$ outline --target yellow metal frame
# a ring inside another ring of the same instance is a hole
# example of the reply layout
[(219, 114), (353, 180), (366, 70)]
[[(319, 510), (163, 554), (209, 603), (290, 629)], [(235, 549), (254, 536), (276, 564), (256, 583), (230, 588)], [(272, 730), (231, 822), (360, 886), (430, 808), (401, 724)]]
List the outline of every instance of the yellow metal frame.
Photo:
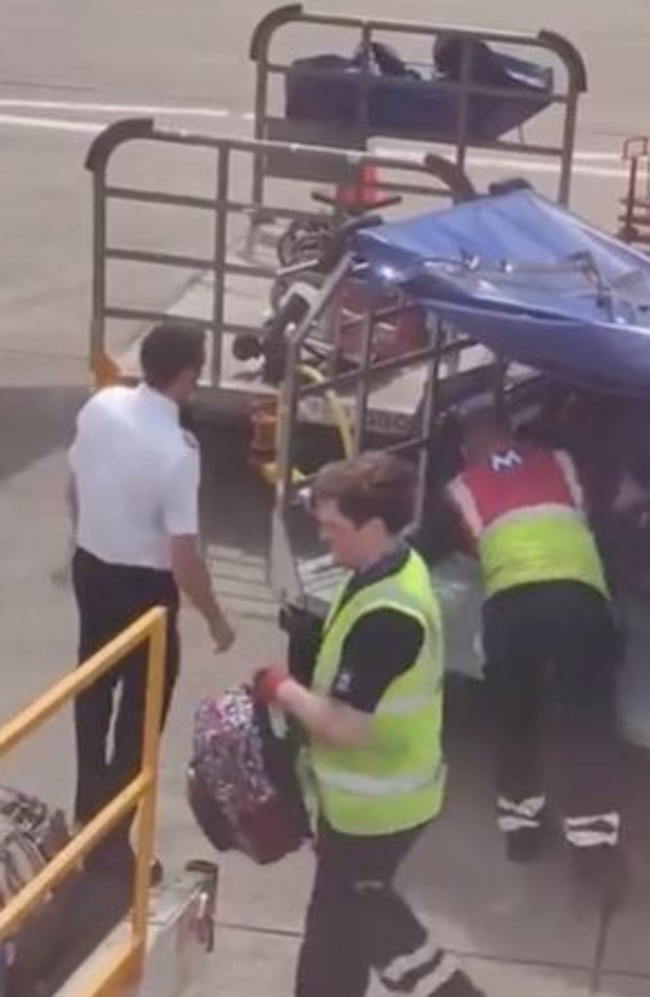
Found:
[(163, 701), (163, 678), (166, 640), (166, 609), (152, 608), (95, 654), (0, 729), (0, 758), (106, 673), (120, 664), (126, 655), (143, 643), (148, 642), (147, 687), (141, 768), (133, 780), (100, 811), (33, 880), (14, 896), (0, 912), (0, 941), (12, 936), (38, 904), (58, 885), (71, 874), (92, 848), (137, 805), (138, 809), (134, 887), (130, 937), (124, 945), (114, 953), (92, 986), (81, 997), (117, 997), (136, 981), (142, 972), (147, 940), (149, 879), (153, 852), (160, 729)]
[[(337, 393), (331, 389), (327, 389), (323, 394), (341, 441), (344, 458), (351, 458), (354, 453), (353, 431), (350, 422), (350, 418)], [(270, 485), (278, 484), (279, 476), (277, 461), (269, 461), (261, 464), (259, 468), (261, 474)], [(323, 382), (326, 378), (318, 370), (310, 365), (300, 364), (299, 371), (306, 379), (318, 384)], [(293, 484), (298, 484), (307, 477), (299, 468), (294, 467), (291, 472)], [(276, 453), (278, 448), (280, 427), (276, 422)], [(276, 405), (280, 404), (279, 399)]]

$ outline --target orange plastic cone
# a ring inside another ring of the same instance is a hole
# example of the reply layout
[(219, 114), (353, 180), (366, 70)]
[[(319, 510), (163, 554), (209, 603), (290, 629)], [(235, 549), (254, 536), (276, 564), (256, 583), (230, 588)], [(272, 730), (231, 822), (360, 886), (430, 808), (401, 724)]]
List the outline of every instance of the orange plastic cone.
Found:
[(357, 208), (370, 208), (383, 198), (380, 188), (377, 168), (372, 165), (365, 165), (360, 167), (354, 181), (338, 185), (336, 192), (336, 206), (344, 209)]

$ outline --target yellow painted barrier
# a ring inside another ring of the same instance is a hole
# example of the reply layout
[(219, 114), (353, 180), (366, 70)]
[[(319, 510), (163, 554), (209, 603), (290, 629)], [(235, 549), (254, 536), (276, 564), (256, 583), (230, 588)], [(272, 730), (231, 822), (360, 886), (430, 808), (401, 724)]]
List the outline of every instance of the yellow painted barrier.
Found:
[(166, 634), (166, 610), (153, 607), (89, 659), (0, 728), (0, 758), (111, 669), (120, 665), (125, 657), (138, 646), (148, 642), (147, 687), (141, 768), (133, 780), (96, 815), (36, 877), (14, 896), (0, 912), (0, 941), (14, 934), (39, 903), (77, 867), (82, 859), (137, 805), (138, 809), (135, 874), (130, 936), (124, 947), (113, 954), (91, 988), (78, 997), (118, 997), (141, 973), (146, 949), (149, 882), (155, 831), (155, 815)]

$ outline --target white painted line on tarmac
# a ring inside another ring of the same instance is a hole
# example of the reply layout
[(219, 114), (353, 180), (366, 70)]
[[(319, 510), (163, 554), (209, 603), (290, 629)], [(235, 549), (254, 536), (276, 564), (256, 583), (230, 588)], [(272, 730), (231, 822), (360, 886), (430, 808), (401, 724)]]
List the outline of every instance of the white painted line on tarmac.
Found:
[[(0, 127), (13, 127), (26, 129), (47, 130), (64, 133), (99, 134), (108, 124), (103, 122), (53, 117), (0, 113)], [(476, 169), (496, 168), (540, 174), (557, 174), (558, 168), (556, 163), (524, 157), (472, 154), (468, 158), (469, 165)], [(594, 179), (620, 179), (627, 176), (627, 171), (622, 165), (617, 168), (591, 164), (602, 161), (608, 162), (618, 157), (605, 153), (584, 152), (575, 154), (573, 173), (577, 176)], [(377, 155), (417, 161), (421, 159), (422, 153), (389, 146), (376, 148)], [(133, 112), (137, 107), (142, 113), (153, 110), (142, 105), (84, 105), (76, 104), (75, 107), (93, 108), (96, 112), (121, 113), (130, 108)], [(228, 113), (212, 111), (212, 116), (224, 120), (230, 119)], [(74, 106), (61, 102), (48, 103), (65, 105), (69, 110)], [(165, 113), (176, 113), (178, 109), (166, 108)], [(7, 101), (0, 100), (0, 108), (7, 106)], [(31, 102), (42, 105), (48, 102)], [(200, 109), (194, 109), (198, 117)], [(247, 116), (234, 116), (240, 119)], [(157, 110), (162, 113), (163, 108)]]
[[(160, 114), (223, 120), (230, 118), (252, 121), (256, 118), (253, 112), (238, 112), (223, 108), (204, 106), (166, 105), (155, 105), (132, 103), (109, 103), (77, 101), (25, 99), (19, 98), (0, 98), (0, 109), (12, 109), (28, 111), (65, 111), (71, 113), (126, 114)], [(574, 155), (577, 160), (611, 162), (621, 162), (621, 152), (590, 150), (577, 150)]]
[(175, 114), (182, 116), (221, 119), (232, 116), (228, 109), (207, 107), (191, 107), (163, 105), (79, 102), (44, 100), (23, 100), (3, 98), (0, 101), (0, 108), (22, 110), (79, 112), (84, 113), (89, 112), (105, 114)]
[[(529, 172), (556, 175), (560, 169), (556, 162), (538, 159), (528, 158), (522, 154), (521, 158), (470, 154), (467, 158), (468, 165), (473, 168), (482, 169), (492, 168), (496, 167), (523, 173)], [(617, 179), (628, 176), (627, 170), (621, 166), (620, 168), (593, 166), (587, 161), (580, 161), (576, 156), (573, 167), (573, 175), (597, 179)], [(378, 156), (407, 158), (411, 161), (419, 161), (422, 157), (421, 153), (401, 150), (387, 146), (374, 149)]]
[(13, 127), (39, 130), (49, 130), (61, 132), (73, 132), (87, 134), (97, 134), (106, 128), (106, 123), (98, 122), (69, 120), (63, 119), (0, 114), (0, 127)]
[(598, 161), (602, 161), (621, 162), (623, 158), (621, 152), (588, 151), (576, 150), (574, 156), (575, 158), (580, 159)]

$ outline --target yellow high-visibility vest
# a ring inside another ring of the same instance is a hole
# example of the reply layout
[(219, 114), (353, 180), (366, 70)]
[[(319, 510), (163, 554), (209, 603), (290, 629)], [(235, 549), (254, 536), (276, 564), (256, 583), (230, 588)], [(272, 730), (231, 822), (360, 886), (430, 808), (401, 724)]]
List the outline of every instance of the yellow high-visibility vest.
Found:
[(312, 683), (313, 690), (327, 696), (336, 680), (345, 639), (359, 619), (374, 610), (393, 609), (419, 620), (425, 633), (422, 646), (412, 667), (391, 682), (371, 718), (371, 734), (368, 743), (358, 748), (335, 748), (313, 739), (309, 747), (309, 761), (320, 812), (330, 826), (343, 833), (358, 835), (383, 835), (414, 828), (435, 816), (442, 806), (444, 791), (444, 767), (441, 747), (443, 663), (442, 623), (439, 608), (426, 565), (417, 553), (410, 551), (403, 567), (398, 572), (362, 588), (342, 604), (343, 588), (335, 600), (326, 623)]

